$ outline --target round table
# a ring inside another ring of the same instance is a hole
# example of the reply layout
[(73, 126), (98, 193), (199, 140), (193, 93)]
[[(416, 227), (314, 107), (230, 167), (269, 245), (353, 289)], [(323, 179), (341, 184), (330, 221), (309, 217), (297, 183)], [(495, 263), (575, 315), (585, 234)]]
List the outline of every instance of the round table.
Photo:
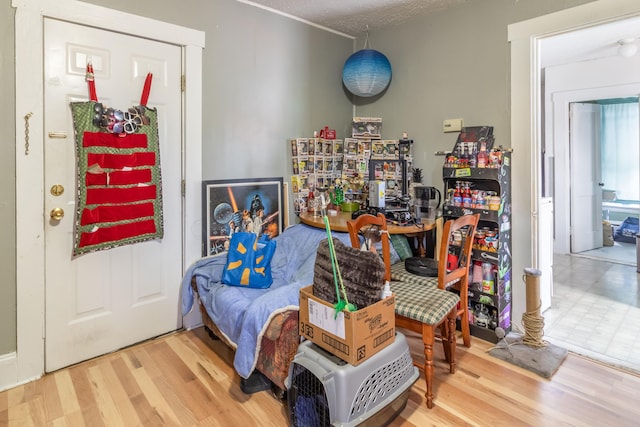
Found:
[[(441, 217), (435, 220), (422, 218), (420, 224), (403, 225), (392, 222), (387, 222), (387, 229), (389, 234), (403, 234), (409, 237), (416, 237), (418, 241), (418, 247), (419, 255), (424, 257), (426, 252), (423, 242), (426, 231), (435, 230), (434, 254), (436, 259), (438, 256), (440, 241), (439, 233), (443, 228), (438, 224), (442, 221)], [(339, 212), (334, 215), (328, 215), (330, 229), (333, 231), (348, 232), (347, 221), (351, 219), (351, 213), (347, 212)], [(300, 212), (299, 217), (301, 222), (310, 226), (321, 228), (325, 228), (325, 224), (322, 216), (307, 212)]]

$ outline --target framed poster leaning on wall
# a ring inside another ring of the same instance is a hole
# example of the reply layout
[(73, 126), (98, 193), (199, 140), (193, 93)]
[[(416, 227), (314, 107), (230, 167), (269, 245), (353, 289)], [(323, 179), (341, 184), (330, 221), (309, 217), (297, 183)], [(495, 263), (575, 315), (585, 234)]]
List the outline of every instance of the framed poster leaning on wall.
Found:
[(203, 256), (213, 255), (227, 251), (229, 241), (233, 233), (243, 231), (253, 232), (260, 236), (265, 234), (273, 238), (280, 234), (283, 228), (283, 177), (257, 178), (230, 180), (203, 181)]

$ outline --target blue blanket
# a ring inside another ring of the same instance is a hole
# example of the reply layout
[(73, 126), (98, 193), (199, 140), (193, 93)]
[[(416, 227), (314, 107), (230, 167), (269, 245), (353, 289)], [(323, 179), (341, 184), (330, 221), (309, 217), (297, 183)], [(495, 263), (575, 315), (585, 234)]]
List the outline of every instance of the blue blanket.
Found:
[[(269, 289), (252, 289), (223, 285), (220, 281), (227, 257), (225, 253), (200, 259), (188, 268), (182, 283), (182, 312), (185, 316), (192, 308), (194, 300), (193, 292), (190, 283), (195, 276), (199, 296), (211, 319), (230, 342), (236, 346), (234, 368), (242, 378), (248, 378), (254, 369), (260, 348), (261, 339), (272, 318), (277, 314), (290, 310), (298, 310), (300, 289), (312, 284), (316, 253), (319, 242), (327, 237), (325, 230), (308, 226), (303, 224), (299, 224), (290, 227), (276, 238), (277, 246), (271, 264), (273, 283)], [(349, 233), (332, 232), (333, 237), (350, 246)]]

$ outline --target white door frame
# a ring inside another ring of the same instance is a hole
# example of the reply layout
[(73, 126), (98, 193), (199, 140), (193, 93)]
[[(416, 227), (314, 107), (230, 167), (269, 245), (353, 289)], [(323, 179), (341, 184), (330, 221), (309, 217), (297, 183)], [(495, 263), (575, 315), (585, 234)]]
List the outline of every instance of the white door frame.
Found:
[(541, 110), (542, 96), (542, 79), (540, 42), (544, 38), (618, 20), (640, 16), (640, 3), (635, 0), (600, 0), (514, 24), (508, 25), (508, 40), (511, 45), (511, 147), (515, 150), (512, 159), (513, 170), (518, 172), (512, 184), (513, 278), (512, 288), (513, 297), (512, 316), (514, 327), (518, 326), (525, 310), (525, 287), (523, 281), (517, 280), (526, 267), (539, 267), (540, 247), (539, 206), (541, 197), (542, 167), (542, 123), (543, 115)]
[[(205, 39), (203, 32), (73, 0), (12, 0), (12, 6), (16, 7), (15, 24), (16, 82), (16, 225), (17, 243), (16, 247), (17, 323), (17, 349), (13, 365), (15, 369), (14, 386), (39, 377), (44, 373), (44, 308), (45, 282), (44, 211), (43, 196), (44, 140), (43, 117), (44, 113), (43, 58), (43, 21), (45, 17), (64, 20), (183, 46), (183, 68), (186, 79), (186, 89), (183, 95), (183, 110), (189, 113), (184, 115), (183, 176), (185, 191), (183, 199), (183, 268), (201, 256), (201, 160), (202, 51)], [(25, 117), (29, 113), (29, 151), (25, 155)], [(0, 391), (7, 380), (0, 377)]]

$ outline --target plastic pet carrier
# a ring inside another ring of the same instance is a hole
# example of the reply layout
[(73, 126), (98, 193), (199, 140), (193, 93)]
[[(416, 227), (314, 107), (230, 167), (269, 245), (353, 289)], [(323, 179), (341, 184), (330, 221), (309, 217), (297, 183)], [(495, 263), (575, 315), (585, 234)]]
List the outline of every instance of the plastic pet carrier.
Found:
[(419, 376), (418, 370), (413, 364), (405, 336), (396, 332), (395, 342), (355, 367), (329, 353), (308, 340), (301, 344), (290, 366), (288, 381), (288, 401), (290, 425), (298, 427), (344, 426), (385, 426), (405, 408), (410, 388)]

